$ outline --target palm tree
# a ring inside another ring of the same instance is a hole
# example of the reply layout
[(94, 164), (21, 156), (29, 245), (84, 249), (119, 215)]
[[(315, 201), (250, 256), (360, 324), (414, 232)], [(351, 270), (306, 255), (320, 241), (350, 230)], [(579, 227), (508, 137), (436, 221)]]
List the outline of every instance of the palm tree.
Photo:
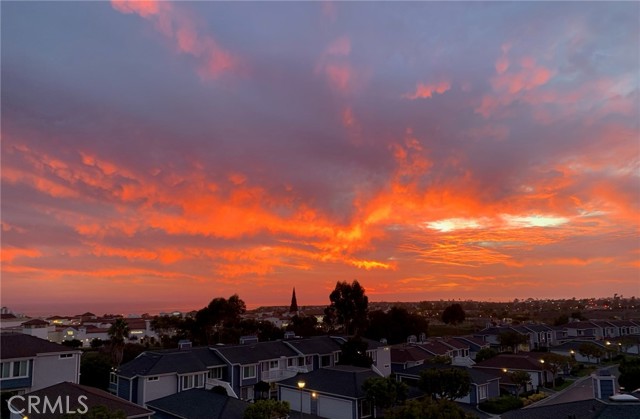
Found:
[(111, 349), (112, 365), (117, 368), (122, 361), (125, 341), (129, 336), (130, 329), (126, 321), (122, 318), (118, 318), (107, 331), (111, 341)]

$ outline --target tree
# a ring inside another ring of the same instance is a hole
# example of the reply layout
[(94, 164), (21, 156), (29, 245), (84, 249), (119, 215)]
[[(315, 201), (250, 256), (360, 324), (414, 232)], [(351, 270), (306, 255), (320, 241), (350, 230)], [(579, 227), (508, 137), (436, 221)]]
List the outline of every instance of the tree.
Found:
[(258, 400), (248, 406), (244, 413), (243, 419), (273, 419), (286, 418), (289, 414), (290, 410), (290, 406), (288, 402), (269, 399), (267, 400)]
[(640, 358), (628, 359), (625, 356), (622, 360), (619, 366), (620, 375), (618, 379), (619, 385), (630, 391), (640, 388)]
[(506, 347), (510, 349), (515, 353), (517, 353), (519, 345), (525, 344), (529, 341), (527, 336), (514, 331), (508, 330), (510, 331), (503, 332), (498, 335), (498, 339), (502, 347)]
[(465, 369), (459, 368), (432, 368), (421, 371), (418, 383), (418, 387), (431, 397), (437, 399), (443, 399), (454, 400), (465, 396), (469, 393), (471, 381), (469, 373)]
[(542, 355), (542, 359), (544, 362), (544, 368), (548, 370), (552, 373), (553, 381), (552, 388), (556, 389), (555, 388), (555, 384), (557, 373), (565, 367), (569, 365), (570, 361), (570, 358), (556, 353), (549, 352)]
[(368, 298), (365, 294), (365, 290), (356, 279), (350, 284), (343, 282), (337, 282), (334, 291), (332, 291), (329, 297), (331, 302), (330, 306), (325, 309), (325, 318), (335, 314), (335, 320), (338, 325), (342, 325), (346, 334), (357, 334), (365, 328), (368, 310)]
[(519, 397), (521, 388), (526, 391), (526, 387), (531, 381), (531, 377), (526, 371), (518, 370), (510, 373), (509, 377), (513, 383), (517, 385), (516, 392), (516, 396)]
[(63, 340), (61, 344), (72, 348), (79, 348), (82, 346), (82, 342), (80, 340), (76, 339), (71, 339), (73, 340)]
[(483, 361), (494, 357), (499, 354), (498, 353), (496, 349), (491, 348), (481, 348), (477, 353), (475, 358), (475, 362), (478, 363)]
[(122, 318), (117, 318), (108, 330), (108, 334), (110, 338), (111, 353), (112, 359), (112, 365), (117, 368), (122, 363), (125, 340), (129, 335), (130, 330), (126, 321)]
[(380, 310), (369, 313), (369, 325), (365, 333), (366, 337), (379, 341), (380, 339), (385, 338), (389, 344), (393, 344), (405, 342), (408, 336), (413, 335), (419, 336), (421, 334), (428, 334), (429, 321), (424, 317), (415, 313), (409, 313), (405, 308), (394, 306), (386, 313)]
[(227, 333), (226, 335), (221, 333), (237, 327), (241, 320), (240, 316), (246, 312), (246, 306), (243, 300), (242, 301), (236, 293), (227, 299), (221, 297), (215, 298), (205, 307), (197, 312), (195, 318), (195, 327), (192, 331), (197, 340), (204, 344), (219, 343), (234, 343), (237, 339), (237, 333)]
[(104, 342), (102, 339), (98, 338), (95, 338), (90, 341), (90, 347), (93, 349), (97, 349), (102, 347), (103, 345), (104, 347)]
[(445, 308), (443, 312), (441, 317), (442, 321), (446, 324), (450, 324), (454, 325), (461, 324), (465, 319), (466, 315), (461, 305), (456, 303)]
[(592, 357), (596, 359), (599, 364), (600, 358), (606, 353), (603, 349), (595, 344), (586, 342), (579, 345), (578, 352), (583, 356), (587, 357), (588, 361), (590, 362)]
[(405, 383), (399, 382), (390, 376), (388, 377), (373, 377), (368, 379), (363, 383), (362, 388), (366, 395), (367, 399), (372, 401), (375, 406), (385, 409), (395, 406), (405, 401), (408, 393), (408, 387)]
[(470, 417), (459, 407), (454, 403), (448, 400), (435, 400), (428, 398), (421, 400), (412, 400), (407, 402), (401, 406), (389, 409), (384, 414), (385, 419), (465, 419)]
[(211, 388), (210, 391), (214, 393), (223, 395), (227, 396), (228, 395), (227, 391), (224, 387), (220, 385), (216, 385)]
[(350, 338), (341, 346), (341, 351), (339, 364), (344, 365), (349, 365), (368, 368), (374, 363), (371, 357), (367, 355), (368, 343), (362, 340), (358, 335), (354, 337)]
[(287, 330), (292, 331), (298, 336), (308, 337), (309, 336), (313, 336), (321, 334), (321, 330), (318, 327), (318, 322), (315, 316), (304, 316), (294, 315), (291, 319), (291, 323), (287, 326)]
[(81, 358), (80, 375), (80, 384), (98, 388), (108, 391), (111, 368), (111, 364), (109, 356), (104, 353), (93, 351), (84, 353)]
[[(256, 400), (266, 399), (270, 398), (268, 396), (271, 389), (270, 384), (264, 381), (258, 381), (254, 386), (254, 392), (256, 396), (255, 397)], [(268, 397), (265, 397), (265, 393), (266, 395)]]

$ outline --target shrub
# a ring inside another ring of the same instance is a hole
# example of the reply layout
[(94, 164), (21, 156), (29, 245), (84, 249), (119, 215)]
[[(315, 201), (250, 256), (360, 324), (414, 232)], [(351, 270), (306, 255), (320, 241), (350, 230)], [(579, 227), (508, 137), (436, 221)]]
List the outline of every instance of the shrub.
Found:
[(488, 400), (480, 404), (480, 408), (484, 411), (495, 414), (500, 414), (511, 410), (518, 409), (524, 406), (524, 403), (521, 399), (514, 396), (501, 396), (501, 397)]

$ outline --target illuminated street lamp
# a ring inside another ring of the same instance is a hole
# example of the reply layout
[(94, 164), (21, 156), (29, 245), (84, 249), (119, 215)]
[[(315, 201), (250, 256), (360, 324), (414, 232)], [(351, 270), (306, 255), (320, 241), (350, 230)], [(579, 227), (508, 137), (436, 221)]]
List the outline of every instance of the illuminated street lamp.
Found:
[(306, 384), (305, 381), (301, 380), (297, 382), (298, 387), (300, 390), (300, 418), (302, 419), (303, 417), (303, 411), (302, 407), (303, 403), (303, 390)]

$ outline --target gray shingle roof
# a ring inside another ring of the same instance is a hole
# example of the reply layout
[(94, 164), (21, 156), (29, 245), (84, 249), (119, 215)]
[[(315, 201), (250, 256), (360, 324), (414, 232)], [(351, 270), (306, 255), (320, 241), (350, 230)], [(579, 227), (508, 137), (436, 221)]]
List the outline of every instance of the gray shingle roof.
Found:
[(296, 351), (282, 341), (274, 341), (270, 342), (261, 342), (241, 345), (225, 346), (219, 346), (214, 349), (232, 364), (241, 364), (239, 365), (255, 364), (265, 360), (278, 359), (282, 357), (294, 357), (299, 355)]
[(373, 377), (381, 377), (370, 369), (348, 366), (341, 365), (330, 368), (322, 368), (303, 375), (299, 375), (276, 383), (279, 385), (292, 388), (298, 388), (297, 384), (299, 380), (304, 380), (306, 384), (305, 389), (316, 392), (343, 396), (350, 398), (364, 398), (365, 394), (362, 389), (362, 385), (366, 379)]
[(58, 344), (39, 338), (33, 336), (20, 333), (2, 333), (0, 336), (0, 352), (3, 360), (18, 358), (24, 358), (33, 357), (38, 354), (49, 353), (64, 353), (73, 352), (80, 353), (79, 350)]
[(144, 376), (152, 376), (172, 373), (176, 373), (180, 374), (206, 371), (210, 367), (227, 365), (218, 356), (215, 352), (207, 347), (201, 347), (188, 350), (148, 351), (141, 354), (133, 360), (121, 366), (118, 371), (118, 375), (126, 377), (133, 377), (137, 375)]
[(420, 376), (421, 371), (433, 368), (436, 369), (448, 369), (452, 368), (465, 370), (468, 372), (471, 379), (471, 383), (476, 384), (484, 384), (492, 380), (498, 379), (497, 377), (474, 368), (469, 368), (461, 366), (446, 365), (440, 364), (421, 364), (404, 370), (394, 369), (395, 374), (415, 376), (416, 378)]
[(316, 354), (323, 355), (329, 354), (341, 350), (340, 344), (333, 339), (327, 336), (318, 336), (305, 339), (301, 339), (285, 340), (286, 343), (294, 347), (295, 349), (303, 354), (308, 355)]
[[(152, 414), (151, 411), (128, 401), (115, 396), (105, 391), (95, 388), (68, 382), (63, 382), (27, 394), (30, 396), (38, 396), (42, 399), (46, 398), (53, 402), (60, 397), (66, 401), (68, 396), (69, 410), (76, 410), (85, 408), (78, 403), (81, 400), (89, 408), (101, 405), (112, 411), (122, 410), (128, 418), (146, 417)], [(53, 412), (51, 410), (32, 416), (41, 419), (57, 419), (61, 417), (60, 410)], [(18, 400), (12, 403), (15, 408), (20, 409), (26, 408), (26, 400)], [(85, 399), (79, 399), (79, 396), (85, 396)]]
[(162, 412), (170, 413), (172, 415), (190, 419), (242, 419), (244, 416), (244, 412), (250, 403), (235, 398), (200, 389), (192, 389), (151, 401), (146, 403), (148, 407), (159, 412), (159, 416), (165, 416)]

